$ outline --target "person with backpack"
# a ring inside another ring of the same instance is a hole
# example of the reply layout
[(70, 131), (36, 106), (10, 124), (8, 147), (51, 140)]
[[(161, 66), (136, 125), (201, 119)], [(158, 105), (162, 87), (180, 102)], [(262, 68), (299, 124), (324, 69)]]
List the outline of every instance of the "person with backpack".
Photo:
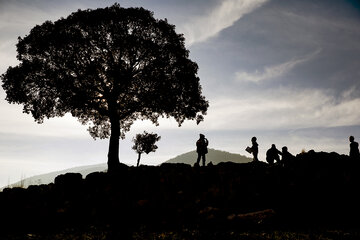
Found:
[(196, 165), (199, 166), (200, 161), (201, 157), (202, 159), (203, 166), (205, 166), (206, 159), (205, 155), (209, 152), (208, 151), (207, 147), (209, 142), (202, 133), (200, 136), (196, 143), (196, 147), (198, 155)]

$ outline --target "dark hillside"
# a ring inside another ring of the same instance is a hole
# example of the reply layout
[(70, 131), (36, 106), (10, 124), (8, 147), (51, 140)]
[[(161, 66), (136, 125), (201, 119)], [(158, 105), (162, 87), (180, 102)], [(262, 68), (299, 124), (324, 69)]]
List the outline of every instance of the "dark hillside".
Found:
[(163, 164), (159, 166), (124, 167), (115, 175), (99, 172), (89, 174), (84, 180), (80, 174), (67, 174), (58, 176), (54, 184), (34, 186), (24, 189), (17, 188), (7, 189), (0, 193), (0, 205), (2, 233), (26, 232), (58, 231), (62, 229), (82, 229), (90, 226), (109, 230), (122, 236), (133, 236), (140, 231), (162, 231), (166, 229), (170, 231), (182, 231), (189, 229), (214, 233), (248, 231), (285, 228), (290, 229), (329, 228), (359, 228), (360, 200), (358, 192), (360, 188), (360, 162), (351, 161), (347, 156), (330, 153), (319, 153), (312, 152), (300, 155), (283, 166), (270, 166), (264, 162), (240, 164), (229, 162), (212, 166), (195, 168), (185, 164)]

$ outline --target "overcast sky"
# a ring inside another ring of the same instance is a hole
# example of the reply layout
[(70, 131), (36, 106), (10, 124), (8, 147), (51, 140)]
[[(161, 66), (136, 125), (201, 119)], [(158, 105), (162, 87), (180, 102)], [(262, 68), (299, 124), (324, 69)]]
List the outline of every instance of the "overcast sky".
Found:
[[(170, 23), (176, 25), (176, 32), (184, 34), (191, 59), (199, 64), (199, 75), (204, 94), (211, 104), (204, 121), (199, 125), (189, 121), (179, 128), (173, 119), (163, 119), (157, 128), (146, 122), (137, 122), (124, 140), (120, 142), (120, 161), (129, 164), (135, 164), (137, 157), (131, 148), (133, 135), (145, 130), (157, 133), (162, 136), (157, 152), (142, 156), (142, 164), (158, 164), (182, 153), (193, 150), (199, 133), (205, 134), (210, 142), (209, 147), (250, 156), (244, 150), (250, 143), (252, 135), (258, 138), (261, 160), (265, 160), (265, 152), (274, 142), (279, 149), (285, 144), (294, 155), (303, 149), (348, 154), (349, 148), (348, 136), (353, 135), (357, 141), (360, 136), (360, 7), (358, 1), (262, 0), (131, 0), (119, 2), (122, 7), (143, 7), (154, 12), (156, 18), (167, 18)], [(35, 123), (31, 116), (22, 113), (22, 106), (6, 103), (4, 90), (0, 88), (0, 187), (25, 177), (76, 166), (105, 163), (107, 159), (108, 140), (93, 140), (83, 126), (70, 116), (48, 120), (40, 125)], [(50, 0), (0, 0), (0, 74), (4, 73), (8, 67), (17, 65), (15, 45), (18, 37), (27, 35), (32, 27), (47, 20), (54, 21), (79, 9), (95, 8), (113, 5), (115, 1), (85, 0), (60, 1)]]

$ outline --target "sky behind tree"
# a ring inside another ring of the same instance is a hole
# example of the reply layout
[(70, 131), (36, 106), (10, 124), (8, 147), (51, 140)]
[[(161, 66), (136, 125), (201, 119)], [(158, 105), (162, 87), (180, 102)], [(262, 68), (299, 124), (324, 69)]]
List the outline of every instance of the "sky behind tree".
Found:
[[(167, 18), (170, 23), (176, 25), (176, 32), (184, 34), (191, 59), (199, 65), (199, 75), (204, 94), (211, 104), (204, 121), (198, 125), (193, 122), (187, 122), (179, 129), (175, 120), (167, 119), (160, 120), (160, 126), (156, 127), (147, 122), (136, 122), (124, 140), (120, 140), (120, 162), (135, 165), (137, 156), (131, 149), (133, 135), (144, 131), (153, 132), (161, 136), (156, 153), (144, 156), (142, 163), (152, 165), (160, 163), (185, 152), (194, 150), (199, 133), (204, 133), (210, 142), (209, 147), (250, 156), (244, 151), (252, 136), (257, 136), (260, 150), (259, 159), (265, 161), (265, 152), (274, 143), (279, 149), (286, 145), (294, 155), (303, 149), (348, 154), (349, 146), (348, 137), (354, 134), (356, 142), (360, 136), (360, 44), (360, 9), (357, 1), (263, 0), (205, 0), (192, 1), (166, 0), (130, 0), (117, 2), (123, 7), (143, 7), (154, 12), (156, 18)], [(35, 123), (31, 116), (22, 113), (22, 106), (8, 104), (5, 99), (5, 92), (0, 88), (0, 186), (19, 180), (21, 176), (25, 177), (76, 166), (100, 163), (105, 163), (107, 158), (108, 140), (93, 140), (83, 126), (69, 115), (62, 118), (46, 120), (40, 125)], [(0, 73), (4, 73), (8, 67), (17, 65), (16, 54), (17, 38), (26, 36), (34, 26), (48, 20), (55, 21), (79, 9), (104, 7), (112, 5), (115, 1), (78, 0), (70, 1), (38, 0), (29, 2), (25, 0), (0, 1)]]

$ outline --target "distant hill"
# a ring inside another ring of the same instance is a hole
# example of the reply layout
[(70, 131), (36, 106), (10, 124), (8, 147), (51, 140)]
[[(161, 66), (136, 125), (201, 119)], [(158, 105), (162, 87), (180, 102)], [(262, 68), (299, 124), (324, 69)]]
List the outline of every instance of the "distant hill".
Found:
[[(15, 183), (11, 184), (7, 186), (3, 186), (0, 190), (1, 191), (6, 187), (22, 187), (26, 188), (31, 185), (36, 185), (53, 183), (56, 176), (70, 172), (75, 173), (81, 173), (84, 179), (89, 173), (96, 172), (107, 171), (107, 163), (102, 164), (90, 165), (71, 168), (59, 171), (52, 172), (45, 174), (38, 175), (31, 177), (23, 179)], [(206, 164), (211, 162), (215, 165), (221, 162), (248, 163), (252, 161), (252, 159), (239, 154), (236, 154), (218, 150), (210, 149), (206, 157)], [(180, 155), (165, 162), (166, 163), (182, 163), (189, 164), (193, 166), (196, 161), (197, 157), (196, 151), (192, 151)]]
[(11, 184), (8, 186), (3, 186), (0, 190), (1, 191), (6, 187), (22, 187), (26, 188), (31, 185), (36, 185), (53, 183), (56, 176), (70, 172), (75, 173), (81, 173), (84, 178), (87, 174), (94, 172), (97, 172), (106, 171), (107, 167), (107, 166), (106, 162), (102, 164), (90, 165), (71, 168), (59, 171), (52, 172), (45, 174), (38, 175), (31, 177), (23, 179), (15, 183)]
[[(231, 153), (223, 151), (212, 149), (208, 149), (208, 153), (206, 156), (206, 163), (207, 165), (210, 161), (211, 162), (215, 165), (221, 162), (225, 162), (244, 163), (251, 162), (253, 158), (249, 158), (245, 156), (238, 154)], [(168, 163), (183, 163), (187, 164), (194, 165), (197, 159), (197, 155), (196, 151), (190, 151), (192, 152), (185, 153), (178, 156), (167, 161), (165, 162)]]

